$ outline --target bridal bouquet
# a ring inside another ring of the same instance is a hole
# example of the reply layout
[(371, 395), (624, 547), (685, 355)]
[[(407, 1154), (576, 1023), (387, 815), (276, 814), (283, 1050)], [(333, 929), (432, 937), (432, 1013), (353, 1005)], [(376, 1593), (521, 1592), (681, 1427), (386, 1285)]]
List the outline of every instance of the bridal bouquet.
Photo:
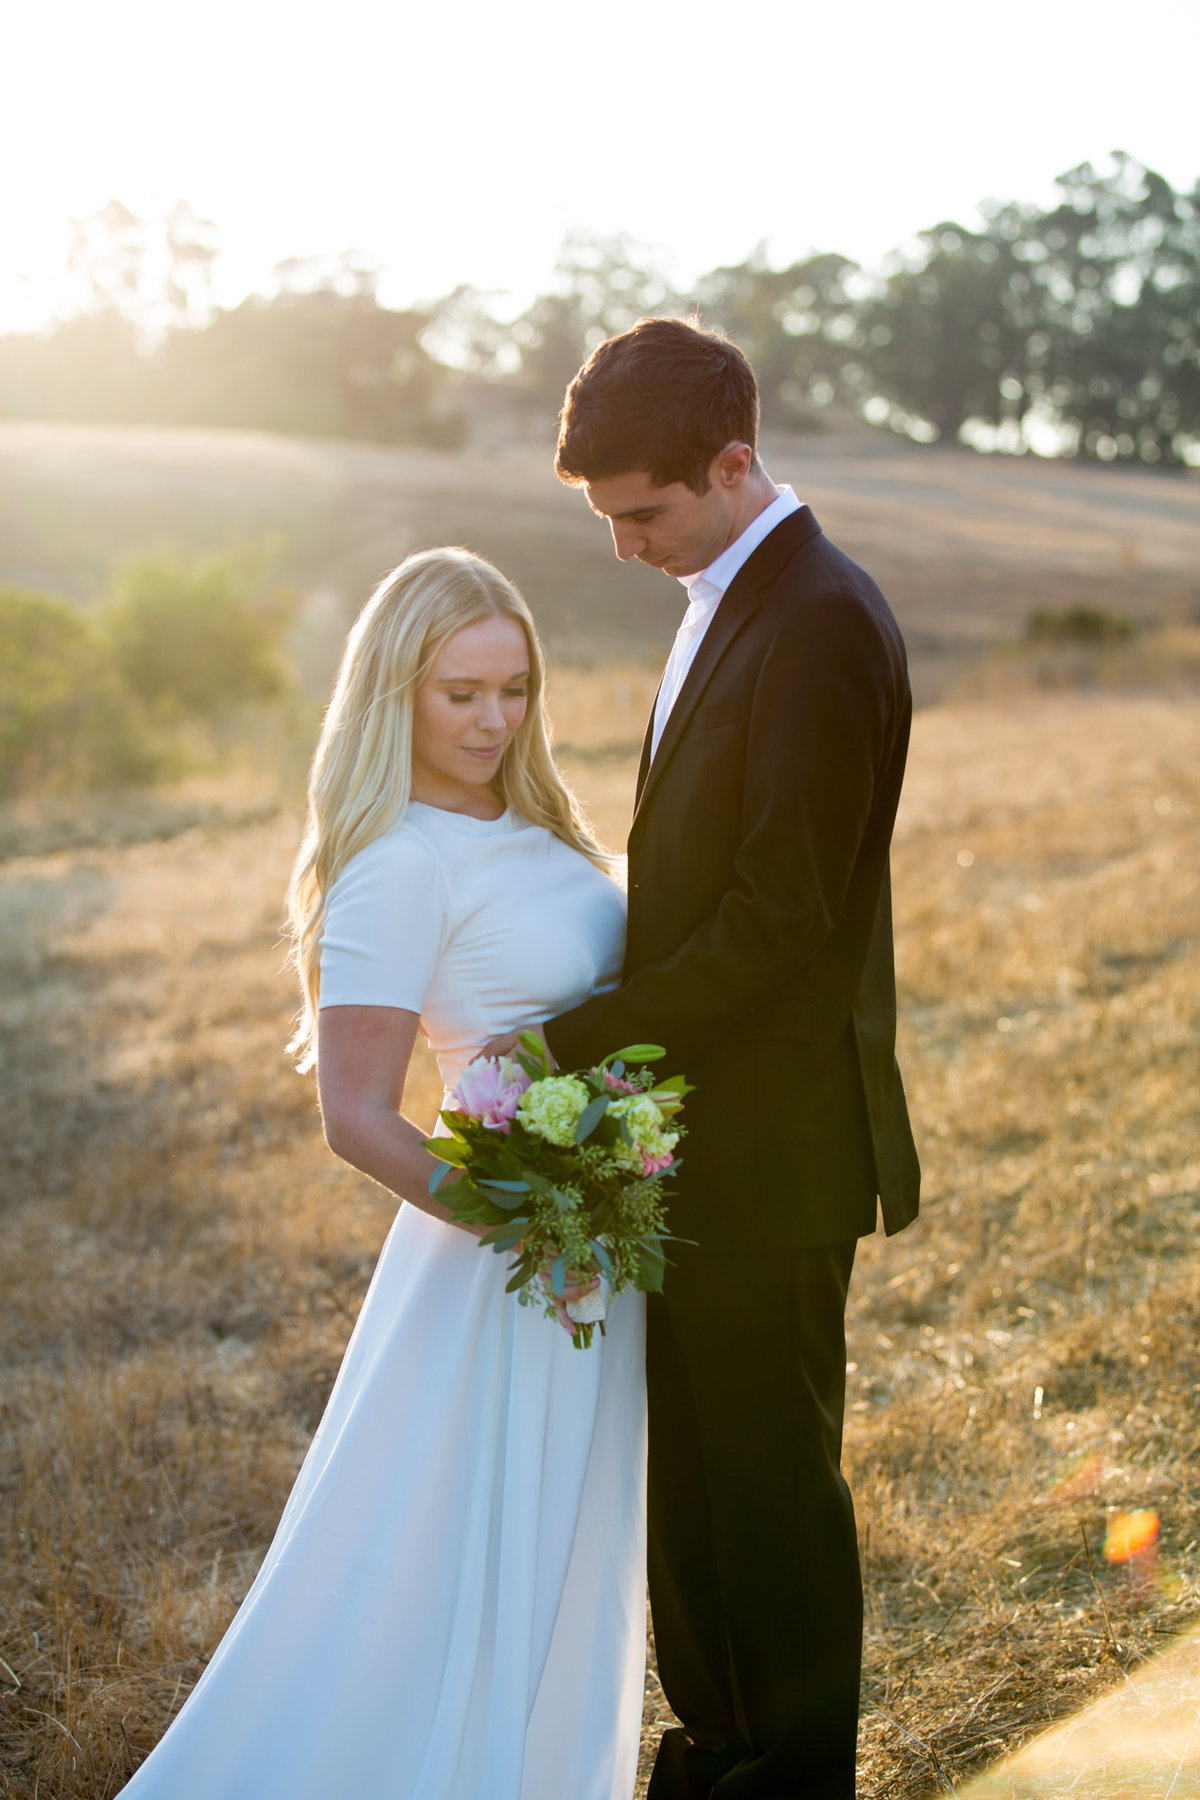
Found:
[(647, 1065), (666, 1054), (660, 1046), (636, 1045), (611, 1054), (592, 1070), (553, 1073), (540, 1037), (525, 1031), (513, 1056), (479, 1059), (465, 1070), (454, 1093), (455, 1105), (439, 1115), (452, 1134), (425, 1142), (442, 1164), (429, 1182), (433, 1194), (455, 1169), (464, 1175), (442, 1194), (456, 1221), (488, 1228), (482, 1241), (499, 1253), (516, 1252), (506, 1289), (517, 1292), (521, 1305), (542, 1302), (550, 1316), (567, 1283), (601, 1276), (600, 1290), (568, 1304), (576, 1347), (590, 1346), (596, 1321), (603, 1327), (605, 1297), (628, 1287), (654, 1293), (662, 1287), (667, 1239), (662, 1183), (678, 1167), (675, 1151), (684, 1129), (674, 1122), (689, 1086), (681, 1075), (657, 1082)]

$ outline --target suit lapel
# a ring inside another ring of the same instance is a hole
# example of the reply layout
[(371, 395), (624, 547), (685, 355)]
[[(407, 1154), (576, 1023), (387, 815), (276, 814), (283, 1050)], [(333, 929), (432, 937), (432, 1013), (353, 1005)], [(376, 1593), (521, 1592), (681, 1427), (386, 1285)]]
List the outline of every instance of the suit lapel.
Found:
[(640, 800), (650, 768), (655, 712), (662, 683), (661, 679), (652, 704), (642, 743), (635, 789), (635, 812)]
[(643, 746), (642, 765), (634, 822), (658, 783), (714, 670), (745, 621), (759, 606), (758, 594), (751, 583), (743, 580), (742, 570), (724, 595), (707, 629), (666, 723), (657, 751), (650, 761), (650, 748), (653, 732), (653, 711)]
[(726, 591), (704, 636), (666, 724), (657, 752), (651, 761), (654, 714), (653, 706), (643, 743), (637, 783), (634, 824), (657, 785), (716, 667), (748, 618), (759, 608), (761, 592), (775, 579), (784, 565), (801, 545), (821, 530), (810, 508), (805, 505), (786, 517), (755, 550)]

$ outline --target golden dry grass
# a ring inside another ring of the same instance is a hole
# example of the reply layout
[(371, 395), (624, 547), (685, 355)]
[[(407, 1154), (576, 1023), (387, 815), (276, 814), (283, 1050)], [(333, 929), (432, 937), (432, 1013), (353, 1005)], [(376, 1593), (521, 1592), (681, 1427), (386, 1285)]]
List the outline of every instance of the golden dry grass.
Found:
[[(851, 1295), (848, 1460), (859, 1511), (868, 1594), (862, 1794), (906, 1800), (950, 1786), (1144, 1657), (1198, 1611), (1200, 1302), (1194, 1250), (1200, 1183), (1195, 1121), (1200, 809), (1200, 723), (1191, 707), (1166, 700), (1033, 699), (921, 713), (895, 859), (904, 1061), (927, 1174), (924, 1219), (900, 1239), (865, 1243)], [(15, 1800), (108, 1800), (159, 1734), (248, 1585), (324, 1400), (390, 1215), (387, 1200), (323, 1149), (310, 1086), (290, 1072), (281, 1052), (293, 999), (276, 933), (296, 821), (244, 813), (161, 840), (14, 858), (0, 868), (0, 1048), (8, 1146), (0, 1250), (1, 1791)], [(625, 830), (641, 706), (636, 669), (557, 678), (560, 738), (577, 746), (571, 770), (611, 842)], [(1153, 1505), (1163, 1518), (1157, 1575), (1106, 1566), (1101, 1548), (1108, 1507)], [(413, 1109), (430, 1118), (438, 1089), (423, 1059)], [(664, 1706), (650, 1680), (647, 1741)]]

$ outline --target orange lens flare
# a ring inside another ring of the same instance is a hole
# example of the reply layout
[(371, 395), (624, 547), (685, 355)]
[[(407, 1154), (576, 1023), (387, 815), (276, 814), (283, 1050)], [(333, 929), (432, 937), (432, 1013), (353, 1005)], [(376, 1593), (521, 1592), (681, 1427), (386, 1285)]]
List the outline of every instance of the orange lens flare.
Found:
[(1116, 1511), (1109, 1522), (1103, 1548), (1104, 1555), (1107, 1561), (1114, 1564), (1126, 1563), (1144, 1555), (1156, 1545), (1160, 1524), (1159, 1514), (1153, 1509), (1145, 1508), (1132, 1511)]

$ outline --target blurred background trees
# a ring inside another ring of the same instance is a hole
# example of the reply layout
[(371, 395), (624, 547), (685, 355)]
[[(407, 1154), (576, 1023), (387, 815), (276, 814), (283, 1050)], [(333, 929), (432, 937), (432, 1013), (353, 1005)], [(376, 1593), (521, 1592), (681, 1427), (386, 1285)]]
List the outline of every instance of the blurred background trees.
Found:
[(577, 365), (599, 341), (649, 312), (690, 313), (731, 332), (758, 369), (767, 427), (809, 429), (833, 406), (921, 441), (1172, 466), (1200, 452), (1200, 185), (1179, 193), (1160, 175), (1119, 152), (1107, 172), (1086, 163), (1060, 177), (1054, 205), (990, 204), (978, 229), (947, 220), (920, 234), (912, 248), (872, 274), (832, 251), (775, 269), (762, 248), (679, 291), (646, 248), (626, 237), (566, 238), (549, 288), (511, 317), (493, 296), (464, 286), (419, 308), (395, 310), (378, 302), (379, 270), (359, 253), (291, 259), (277, 268), (272, 289), (224, 310), (212, 302), (217, 230), (181, 201), (160, 219), (138, 218), (117, 200), (74, 226), (62, 317), (41, 333), (0, 335), (0, 416), (202, 424), (451, 447), (491, 432), (545, 430)]
[(33, 793), (121, 787), (219, 762), (237, 748), (256, 709), (274, 706), (296, 694), (296, 677), (286, 646), (295, 611), (295, 595), (263, 582), (260, 559), (233, 553), (189, 562), (165, 548), (132, 558), (116, 571), (110, 593), (88, 612), (56, 596), (0, 585), (0, 799)]

